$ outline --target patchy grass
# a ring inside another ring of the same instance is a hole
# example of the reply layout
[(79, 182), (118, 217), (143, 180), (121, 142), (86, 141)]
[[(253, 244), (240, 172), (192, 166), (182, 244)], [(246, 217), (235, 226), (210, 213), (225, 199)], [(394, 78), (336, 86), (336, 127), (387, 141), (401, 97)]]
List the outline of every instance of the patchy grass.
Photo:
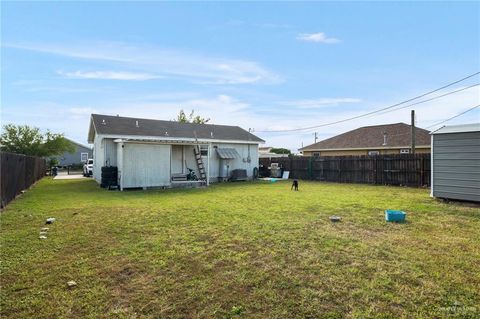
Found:
[[(20, 198), (10, 204), (1, 216), (1, 318), (329, 318), (478, 318), (480, 314), (480, 210), (477, 206), (455, 203), (447, 204), (430, 198), (426, 189), (306, 182), (300, 182), (300, 192), (292, 192), (286, 183), (243, 183), (215, 185), (207, 189), (120, 192), (102, 190), (91, 180), (55, 181), (45, 178)], [(384, 222), (383, 211), (388, 208), (406, 210), (408, 223), (394, 224)], [(39, 240), (39, 232), (48, 216), (58, 220), (50, 226), (46, 240)], [(327, 217), (335, 214), (344, 217), (341, 223), (331, 223)], [(65, 283), (75, 280), (79, 286), (69, 289)]]

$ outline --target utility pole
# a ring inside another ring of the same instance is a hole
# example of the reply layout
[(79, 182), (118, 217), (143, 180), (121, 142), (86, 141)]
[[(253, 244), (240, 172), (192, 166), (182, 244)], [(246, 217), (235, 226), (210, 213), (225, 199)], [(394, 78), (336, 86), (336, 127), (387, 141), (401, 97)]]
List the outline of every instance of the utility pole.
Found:
[(318, 136), (318, 132), (316, 132), (315, 131), (314, 136), (315, 143), (317, 143)]
[(414, 154), (415, 154), (415, 110), (411, 110), (411, 153)]

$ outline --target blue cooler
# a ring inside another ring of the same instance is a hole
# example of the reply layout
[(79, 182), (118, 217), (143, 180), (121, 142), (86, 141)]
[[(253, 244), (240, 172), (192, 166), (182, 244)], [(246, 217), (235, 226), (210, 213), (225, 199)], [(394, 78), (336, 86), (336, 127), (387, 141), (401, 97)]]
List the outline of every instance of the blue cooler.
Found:
[(385, 218), (387, 222), (404, 222), (406, 217), (406, 213), (402, 211), (396, 210), (385, 210)]

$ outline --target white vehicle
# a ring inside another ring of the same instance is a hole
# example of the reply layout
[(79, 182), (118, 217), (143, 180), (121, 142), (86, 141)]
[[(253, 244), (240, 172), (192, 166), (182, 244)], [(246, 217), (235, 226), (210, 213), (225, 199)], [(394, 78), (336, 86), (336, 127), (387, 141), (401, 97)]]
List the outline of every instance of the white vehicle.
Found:
[(86, 163), (84, 164), (83, 169), (83, 174), (85, 177), (90, 176), (92, 176), (93, 172), (93, 159), (88, 159)]

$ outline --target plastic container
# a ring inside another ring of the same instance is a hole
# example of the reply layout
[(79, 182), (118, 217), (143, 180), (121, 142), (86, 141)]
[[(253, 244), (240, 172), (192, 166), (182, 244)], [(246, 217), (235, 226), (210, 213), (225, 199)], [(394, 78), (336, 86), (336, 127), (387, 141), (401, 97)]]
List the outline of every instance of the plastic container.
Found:
[(385, 218), (387, 222), (405, 222), (406, 217), (406, 213), (402, 211), (396, 210), (385, 210)]

